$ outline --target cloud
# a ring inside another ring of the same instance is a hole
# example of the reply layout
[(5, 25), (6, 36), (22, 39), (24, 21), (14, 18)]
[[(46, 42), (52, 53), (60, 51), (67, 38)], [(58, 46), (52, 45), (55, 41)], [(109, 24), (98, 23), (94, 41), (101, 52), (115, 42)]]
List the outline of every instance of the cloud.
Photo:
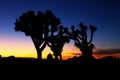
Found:
[(76, 56), (81, 56), (81, 53), (69, 53), (72, 54)]
[(116, 54), (120, 53), (120, 49), (99, 49), (95, 51), (94, 54)]

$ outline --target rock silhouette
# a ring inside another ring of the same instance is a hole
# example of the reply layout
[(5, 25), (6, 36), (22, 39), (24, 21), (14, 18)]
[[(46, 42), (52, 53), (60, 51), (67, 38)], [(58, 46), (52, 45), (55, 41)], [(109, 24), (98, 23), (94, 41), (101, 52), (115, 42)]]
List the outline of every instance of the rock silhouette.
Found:
[(52, 61), (53, 59), (52, 54), (50, 52), (47, 56), (47, 60)]

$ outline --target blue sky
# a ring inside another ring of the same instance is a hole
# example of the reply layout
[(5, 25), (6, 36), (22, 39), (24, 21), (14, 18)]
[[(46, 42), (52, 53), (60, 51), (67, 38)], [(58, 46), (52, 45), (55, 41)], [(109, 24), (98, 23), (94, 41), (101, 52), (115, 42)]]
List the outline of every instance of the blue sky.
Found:
[[(96, 48), (104, 48), (102, 49), (110, 48), (111, 49), (115, 48), (119, 49), (120, 47), (120, 25), (120, 1), (118, 0), (109, 0), (111, 1), (105, 0), (1, 0), (0, 3), (0, 40), (0, 44), (3, 43), (7, 43), (5, 42), (6, 41), (2, 42), (3, 40), (2, 39), (8, 39), (7, 42), (9, 42), (9, 39), (14, 41), (19, 39), (19, 41), (21, 40), (25, 41), (23, 40), (30, 39), (23, 35), (23, 33), (14, 31), (14, 26), (15, 21), (22, 13), (27, 11), (30, 10), (34, 10), (35, 12), (39, 11), (39, 10), (44, 12), (47, 10), (51, 10), (54, 14), (56, 16), (59, 18), (64, 26), (69, 27), (72, 25), (75, 25), (77, 29), (79, 22), (83, 22), (84, 24), (88, 26), (91, 24), (97, 27), (97, 31), (95, 33), (94, 39), (93, 43), (94, 42), (96, 46)], [(0, 46), (2, 46), (1, 44)]]

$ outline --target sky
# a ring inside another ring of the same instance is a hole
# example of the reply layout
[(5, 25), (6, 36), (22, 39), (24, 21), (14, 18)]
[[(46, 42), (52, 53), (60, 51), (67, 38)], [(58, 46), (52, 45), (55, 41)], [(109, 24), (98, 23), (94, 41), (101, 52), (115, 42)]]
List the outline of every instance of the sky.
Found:
[[(81, 22), (88, 26), (91, 24), (97, 27), (97, 31), (95, 33), (93, 42), (95, 45), (95, 49), (97, 52), (95, 53), (104, 53), (108, 54), (109, 52), (113, 52), (109, 54), (118, 53), (120, 53), (120, 28), (120, 1), (118, 0), (72, 0), (1, 0), (0, 3), (0, 54), (3, 56), (8, 56), (13, 55), (17, 57), (36, 57), (36, 51), (32, 41), (29, 36), (27, 38), (23, 32), (15, 32), (14, 28), (15, 26), (14, 24), (17, 18), (22, 15), (22, 13), (29, 11), (27, 10), (32, 10), (36, 12), (36, 13), (39, 11), (45, 12), (47, 10), (51, 10), (56, 17), (60, 18), (61, 22), (61, 24), (67, 27), (70, 27), (71, 25), (75, 25), (76, 28), (78, 28), (78, 24)], [(62, 54), (65, 59), (76, 55), (76, 54), (80, 53), (79, 49), (75, 47), (73, 42), (68, 43), (70, 44), (65, 44), (64, 48), (62, 49), (64, 50)], [(47, 46), (43, 52), (43, 58), (47, 58), (46, 57), (48, 53), (52, 53), (48, 47)]]

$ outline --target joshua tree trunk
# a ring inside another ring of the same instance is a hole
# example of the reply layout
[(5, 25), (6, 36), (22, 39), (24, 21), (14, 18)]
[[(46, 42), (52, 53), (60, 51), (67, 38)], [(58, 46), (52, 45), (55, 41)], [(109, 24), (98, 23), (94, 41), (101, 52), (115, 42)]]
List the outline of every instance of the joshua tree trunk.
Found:
[(82, 51), (82, 55), (85, 59), (89, 60), (93, 59), (92, 52), (89, 51), (89, 49), (85, 49), (87, 50)]
[(37, 54), (37, 58), (38, 60), (42, 60), (42, 50), (41, 52), (39, 48), (36, 48)]
[(39, 47), (38, 43), (32, 38), (32, 40), (36, 49), (37, 53), (37, 58), (38, 60), (42, 60), (42, 53), (43, 49), (47, 46), (45, 45), (47, 44), (43, 43), (42, 47)]

